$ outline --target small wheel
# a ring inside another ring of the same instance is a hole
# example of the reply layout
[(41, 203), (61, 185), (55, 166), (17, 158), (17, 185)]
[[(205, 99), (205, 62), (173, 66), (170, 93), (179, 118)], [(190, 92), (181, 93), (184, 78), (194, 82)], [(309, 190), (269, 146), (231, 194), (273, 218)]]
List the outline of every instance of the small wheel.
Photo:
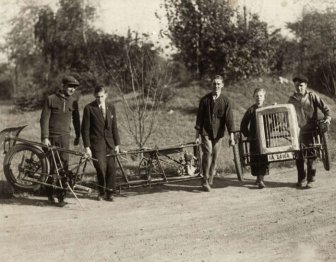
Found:
[(25, 144), (17, 144), (10, 149), (6, 155), (4, 159), (4, 173), (7, 180), (14, 188), (21, 191), (30, 192), (35, 191), (39, 189), (41, 185), (39, 182), (45, 182), (45, 178), (49, 171), (49, 163), (44, 153), (40, 148), (33, 146)]
[(141, 179), (147, 180), (149, 177), (149, 166), (148, 159), (146, 158), (142, 158), (139, 164), (139, 175)]
[(330, 156), (328, 148), (328, 134), (327, 132), (323, 132), (321, 135), (322, 152), (321, 157), (325, 170), (329, 171), (330, 169), (330, 165), (331, 159), (330, 161)]
[(242, 163), (240, 155), (239, 145), (237, 144), (236, 143), (233, 147), (233, 150), (234, 160), (237, 176), (239, 181), (243, 181), (244, 179), (244, 175)]

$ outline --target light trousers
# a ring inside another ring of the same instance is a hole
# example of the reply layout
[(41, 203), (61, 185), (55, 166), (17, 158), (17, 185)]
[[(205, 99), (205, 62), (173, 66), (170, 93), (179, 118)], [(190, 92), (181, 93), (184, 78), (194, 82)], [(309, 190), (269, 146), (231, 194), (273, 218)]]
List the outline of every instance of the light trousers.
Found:
[(208, 181), (209, 177), (210, 176), (214, 176), (216, 172), (216, 167), (217, 161), (220, 151), (221, 145), (220, 147), (221, 138), (217, 139), (209, 139), (208, 135), (207, 137), (202, 135), (202, 146), (201, 144), (202, 152), (202, 164), (203, 178), (203, 182), (204, 182)]

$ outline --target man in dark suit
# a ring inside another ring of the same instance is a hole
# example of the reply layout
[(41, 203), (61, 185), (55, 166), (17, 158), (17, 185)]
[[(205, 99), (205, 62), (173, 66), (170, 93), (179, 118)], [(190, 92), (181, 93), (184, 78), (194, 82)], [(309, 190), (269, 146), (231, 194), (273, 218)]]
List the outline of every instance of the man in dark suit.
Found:
[(111, 104), (105, 102), (108, 95), (105, 86), (99, 86), (95, 88), (94, 93), (96, 100), (85, 106), (83, 114), (82, 127), (82, 137), (86, 154), (91, 157), (98, 159), (98, 162), (94, 162), (94, 164), (97, 174), (99, 189), (99, 193), (97, 198), (98, 202), (104, 198), (108, 201), (113, 201), (112, 193), (115, 189), (115, 159), (112, 157), (107, 158), (106, 154), (119, 153), (119, 146), (120, 142), (117, 125), (117, 121), (115, 107)]

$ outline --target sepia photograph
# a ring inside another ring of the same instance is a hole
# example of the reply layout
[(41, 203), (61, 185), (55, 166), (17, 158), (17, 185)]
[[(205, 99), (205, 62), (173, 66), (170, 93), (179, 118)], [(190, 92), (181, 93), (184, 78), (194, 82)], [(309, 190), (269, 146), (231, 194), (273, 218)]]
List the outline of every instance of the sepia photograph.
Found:
[(0, 245), (1, 261), (8, 262), (70, 261), (173, 262), (315, 262), (336, 261), (336, 178), (335, 174), (336, 146), (336, 4), (334, 0), (19, 0), (0, 0)]

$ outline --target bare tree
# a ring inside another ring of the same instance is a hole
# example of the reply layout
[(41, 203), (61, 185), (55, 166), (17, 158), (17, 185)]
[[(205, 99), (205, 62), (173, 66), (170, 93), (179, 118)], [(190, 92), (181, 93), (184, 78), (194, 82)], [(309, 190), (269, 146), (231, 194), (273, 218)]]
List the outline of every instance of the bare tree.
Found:
[(149, 35), (145, 34), (140, 35), (129, 30), (126, 37), (101, 33), (97, 33), (93, 38), (97, 40), (90, 48), (90, 52), (94, 59), (97, 68), (100, 81), (108, 85), (114, 86), (119, 89), (120, 94), (123, 106), (123, 111), (120, 115), (121, 120), (120, 123), (132, 137), (136, 145), (140, 148), (144, 146), (155, 129), (157, 122), (160, 108), (164, 101), (172, 93), (169, 88), (171, 83), (172, 67), (169, 60), (165, 59), (159, 55), (160, 49), (156, 48), (149, 40)]
[(122, 97), (124, 112), (121, 116), (125, 118), (123, 122), (127, 131), (131, 134), (136, 144), (142, 149), (154, 131), (158, 120), (158, 112), (162, 103), (164, 92), (168, 90), (171, 79), (171, 71), (169, 66), (169, 62), (159, 57), (153, 50), (153, 46), (135, 37), (134, 43), (126, 43), (124, 51), (125, 53), (126, 72), (118, 79), (117, 84)]

